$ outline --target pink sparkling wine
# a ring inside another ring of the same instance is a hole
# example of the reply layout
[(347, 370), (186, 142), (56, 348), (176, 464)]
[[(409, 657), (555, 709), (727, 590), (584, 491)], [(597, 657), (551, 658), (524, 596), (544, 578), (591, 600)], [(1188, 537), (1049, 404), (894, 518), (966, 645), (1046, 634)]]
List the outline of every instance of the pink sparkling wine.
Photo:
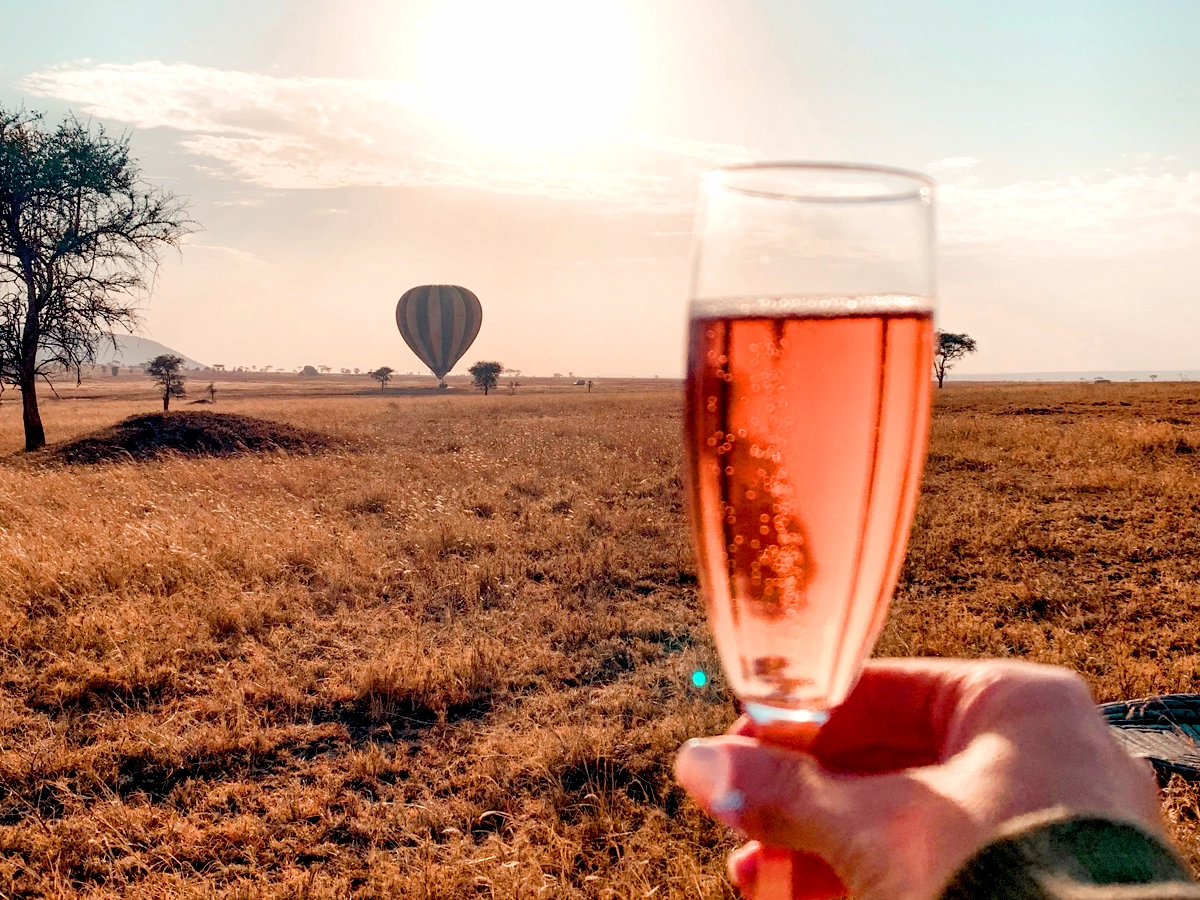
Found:
[[(926, 311), (847, 313), (845, 303), (836, 315), (693, 317), (690, 327), (686, 409), (690, 502), (702, 584), (719, 653), (734, 690), (757, 720), (818, 721), (849, 692), (881, 629), (904, 554), (923, 462), (931, 396), (932, 314)], [(873, 297), (847, 306), (871, 309)]]

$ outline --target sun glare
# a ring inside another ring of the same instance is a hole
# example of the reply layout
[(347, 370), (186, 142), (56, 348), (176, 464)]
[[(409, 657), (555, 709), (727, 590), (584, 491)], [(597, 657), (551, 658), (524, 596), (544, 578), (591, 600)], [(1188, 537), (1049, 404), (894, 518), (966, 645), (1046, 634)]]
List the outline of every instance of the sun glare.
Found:
[(628, 109), (635, 82), (635, 43), (632, 19), (622, 4), (607, 2), (568, 2), (552, 0), (444, 0), (432, 10), (426, 22), (422, 43), (422, 91), (429, 111), (494, 146), (570, 145), (611, 137)]

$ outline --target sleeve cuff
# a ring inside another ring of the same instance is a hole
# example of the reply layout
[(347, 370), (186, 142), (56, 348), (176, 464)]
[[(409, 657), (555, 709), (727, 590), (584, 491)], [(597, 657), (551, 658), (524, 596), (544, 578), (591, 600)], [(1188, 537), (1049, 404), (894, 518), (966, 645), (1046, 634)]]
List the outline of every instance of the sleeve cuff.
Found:
[(942, 895), (942, 900), (1068, 900), (1171, 900), (1200, 900), (1200, 888), (1191, 879), (1183, 862), (1167, 844), (1133, 823), (1087, 815), (1073, 815), (1061, 808), (1010, 821), (995, 840), (973, 857), (956, 875)]

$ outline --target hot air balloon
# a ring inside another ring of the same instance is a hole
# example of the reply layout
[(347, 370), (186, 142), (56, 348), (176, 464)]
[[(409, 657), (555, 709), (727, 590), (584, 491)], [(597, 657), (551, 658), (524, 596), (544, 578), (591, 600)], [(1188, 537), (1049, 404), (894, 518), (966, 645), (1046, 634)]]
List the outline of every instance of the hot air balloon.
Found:
[(451, 285), (423, 285), (408, 290), (398, 302), (396, 312), (397, 325), (405, 342), (439, 379), (439, 387), (446, 387), (444, 378), (475, 340), (482, 322), (482, 307), (475, 294), (463, 287)]

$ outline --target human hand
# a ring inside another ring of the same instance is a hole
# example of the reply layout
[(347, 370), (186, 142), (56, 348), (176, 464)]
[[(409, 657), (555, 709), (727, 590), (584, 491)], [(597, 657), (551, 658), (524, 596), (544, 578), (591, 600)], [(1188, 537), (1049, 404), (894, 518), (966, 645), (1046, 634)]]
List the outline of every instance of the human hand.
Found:
[(855, 689), (803, 752), (762, 741), (744, 718), (726, 736), (688, 741), (676, 761), (676, 777), (708, 813), (753, 839), (729, 857), (731, 879), (752, 897), (756, 873), (765, 855), (791, 851), (793, 897), (814, 900), (850, 895), (863, 900), (935, 900), (958, 869), (994, 838), (1003, 824), (1017, 817), (1058, 807), (1133, 822), (1156, 834), (1163, 833), (1155, 782), (1149, 765), (1127, 755), (1111, 737), (1082, 678), (1064, 669), (1021, 662), (916, 659), (871, 661)]

